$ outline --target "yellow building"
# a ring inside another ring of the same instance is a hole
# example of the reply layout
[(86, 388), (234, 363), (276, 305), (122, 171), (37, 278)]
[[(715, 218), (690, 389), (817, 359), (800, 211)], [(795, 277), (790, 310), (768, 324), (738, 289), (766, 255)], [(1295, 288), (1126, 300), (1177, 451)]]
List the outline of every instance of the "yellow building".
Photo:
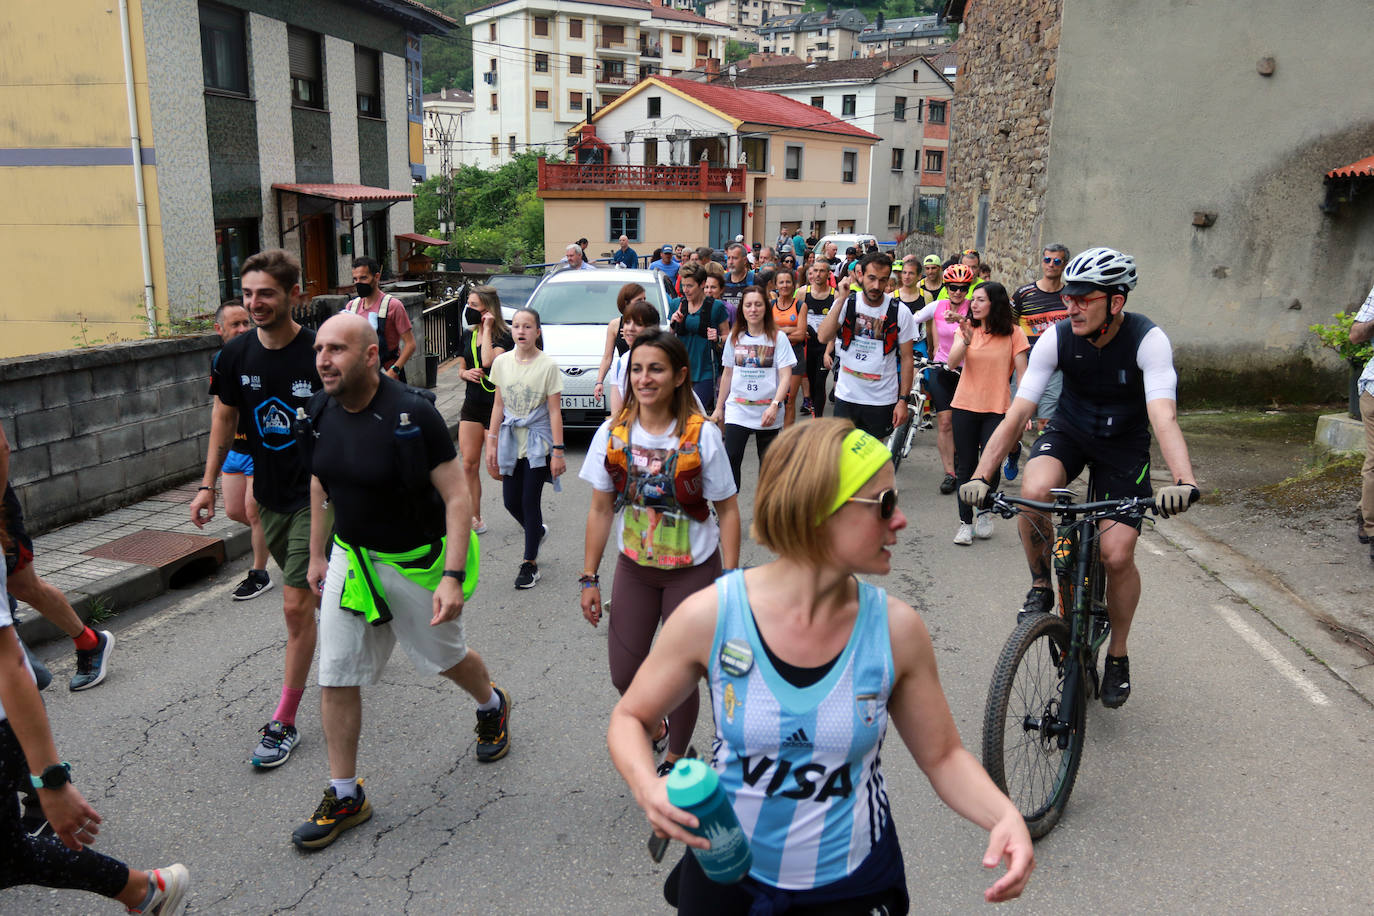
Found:
[(847, 232), (869, 224), (869, 176), (873, 167), (872, 148), (881, 138), (809, 105), (777, 95), (653, 75), (598, 112), (580, 130), (572, 164), (540, 163), (539, 194), (544, 201), (546, 261), (558, 261), (568, 243), (586, 236), (593, 257), (615, 248), (622, 233), (642, 256), (668, 242), (723, 248), (741, 234), (747, 243), (771, 244), (783, 226), (814, 225), (825, 231)]
[(447, 31), (455, 22), (409, 0), (372, 0), (366, 5), (336, 0), (291, 4), (262, 0), (131, 0), (94, 6), (74, 0), (8, 4), (0, 53), (0, 239), (12, 286), (0, 304), (0, 358), (143, 336), (176, 320), (205, 314), (237, 293), (237, 265), (258, 248), (283, 246), (300, 254), (316, 293), (346, 282), (353, 250), (394, 264), (393, 237), (412, 230), (410, 179), (422, 176), (419, 35)]

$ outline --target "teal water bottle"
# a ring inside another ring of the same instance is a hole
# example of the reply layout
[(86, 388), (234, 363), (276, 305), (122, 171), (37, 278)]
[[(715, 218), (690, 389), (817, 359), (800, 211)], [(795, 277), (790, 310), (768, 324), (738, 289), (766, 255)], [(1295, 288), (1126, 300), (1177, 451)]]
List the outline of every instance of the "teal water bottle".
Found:
[(707, 877), (718, 883), (732, 884), (741, 880), (747, 875), (752, 863), (752, 854), (746, 837), (714, 770), (699, 759), (680, 758), (667, 778), (667, 794), (670, 803), (698, 818), (699, 826), (689, 831), (709, 840), (711, 845), (708, 850), (690, 848)]

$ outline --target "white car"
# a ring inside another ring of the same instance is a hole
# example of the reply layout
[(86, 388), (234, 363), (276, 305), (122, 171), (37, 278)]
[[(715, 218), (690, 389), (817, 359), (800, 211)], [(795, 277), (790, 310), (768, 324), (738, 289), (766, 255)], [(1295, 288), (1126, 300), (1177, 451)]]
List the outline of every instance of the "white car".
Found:
[(833, 234), (827, 235), (819, 240), (815, 249), (819, 257), (824, 252), (826, 243), (833, 242), (837, 245), (837, 255), (843, 259), (848, 248), (853, 247), (859, 248), (861, 252), (865, 249), (870, 241), (877, 243), (876, 237), (869, 234)]
[(563, 374), (562, 406), (564, 427), (595, 427), (605, 420), (609, 409), (605, 398), (593, 396), (597, 373), (604, 350), (607, 324), (619, 316), (616, 297), (626, 284), (635, 283), (644, 288), (648, 302), (658, 310), (663, 328), (671, 314), (670, 302), (659, 272), (641, 269), (593, 270), (565, 270), (545, 277), (526, 304), (540, 314), (545, 353), (557, 362)]

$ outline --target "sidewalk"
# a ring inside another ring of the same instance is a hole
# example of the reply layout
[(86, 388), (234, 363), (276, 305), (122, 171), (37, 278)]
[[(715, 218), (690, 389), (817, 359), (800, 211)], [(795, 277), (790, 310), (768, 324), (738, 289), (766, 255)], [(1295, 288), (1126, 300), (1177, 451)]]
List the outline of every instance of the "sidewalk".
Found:
[[(190, 521), (189, 506), (199, 487), (198, 478), (130, 506), (34, 537), (34, 567), (39, 577), (61, 590), (83, 621), (96, 612), (118, 612), (166, 592), (177, 573), (193, 574), (188, 565), (231, 561), (251, 552), (250, 529), (228, 519), (218, 494), (214, 519), (199, 529)], [(464, 387), (458, 376), (456, 360), (440, 366), (435, 390), (437, 407), (449, 424), (451, 436), (456, 434)], [(20, 637), (31, 645), (62, 637), (63, 633), (23, 603), (16, 623)], [(149, 563), (110, 558), (111, 553), (135, 557), (142, 553)]]

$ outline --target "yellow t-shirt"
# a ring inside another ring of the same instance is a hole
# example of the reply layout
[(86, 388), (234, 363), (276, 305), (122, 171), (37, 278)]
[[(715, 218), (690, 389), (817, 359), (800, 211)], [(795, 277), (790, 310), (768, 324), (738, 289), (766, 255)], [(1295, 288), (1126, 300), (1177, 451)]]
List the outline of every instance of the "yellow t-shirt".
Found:
[[(550, 396), (561, 392), (561, 373), (557, 364), (552, 358), (541, 352), (527, 363), (519, 362), (515, 350), (499, 355), (493, 362), (490, 372), (491, 382), (500, 390), (505, 417), (526, 417)], [(518, 444), (517, 458), (526, 457), (526, 429), (517, 427), (513, 430)], [(498, 424), (503, 418), (492, 418)]]

